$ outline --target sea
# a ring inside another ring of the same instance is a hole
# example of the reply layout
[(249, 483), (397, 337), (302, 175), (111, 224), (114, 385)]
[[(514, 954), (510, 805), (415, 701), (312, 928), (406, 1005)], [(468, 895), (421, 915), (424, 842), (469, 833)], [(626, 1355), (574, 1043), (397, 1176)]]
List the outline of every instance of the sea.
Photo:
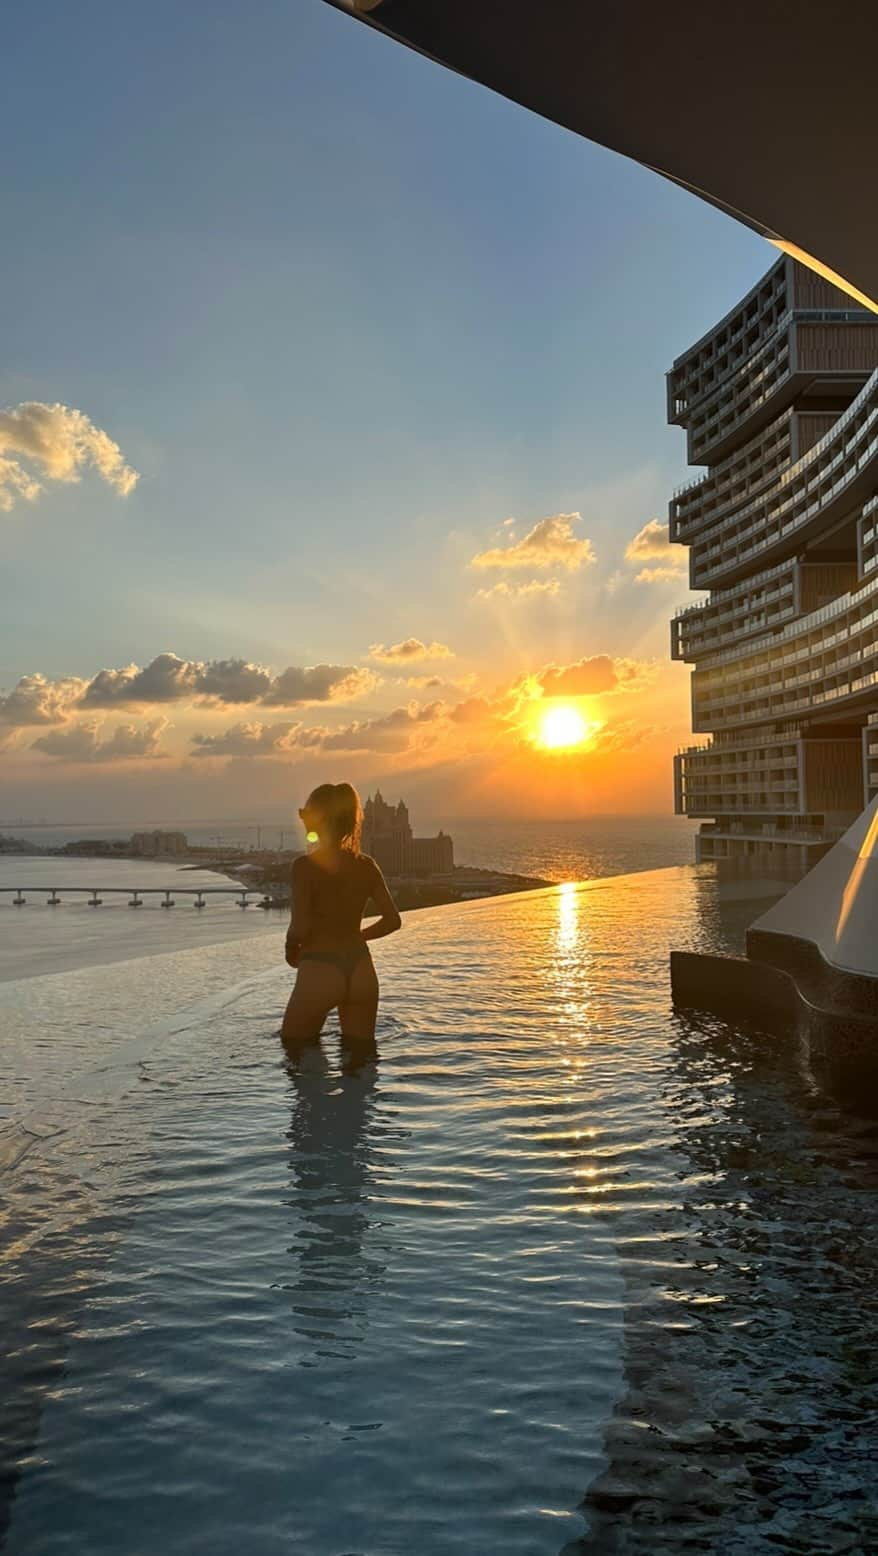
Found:
[(760, 903), (724, 896), (711, 866), (692, 864), (692, 829), (665, 821), (606, 818), (589, 824), (452, 826), (458, 860), (553, 879), (546, 889), (407, 913), (401, 933), (374, 946), (383, 991), (376, 1059), (346, 1054), (332, 1018), (322, 1045), (289, 1057), (277, 1032), (293, 976), (282, 960), (284, 914), (238, 904), (226, 877), (162, 862), (4, 857), (0, 892), (0, 1552), (12, 1556), (350, 1556), (604, 1556), (613, 1550), (758, 1556), (878, 1550), (873, 1292), (878, 1282), (878, 1138), (821, 1094), (802, 1053), (761, 1030), (673, 1009), (667, 978), (671, 947), (737, 950)]
[[(172, 860), (159, 861), (17, 855), (0, 855), (0, 980), (56, 972), (260, 936), (275, 929), (280, 915), (253, 905), (240, 909), (229, 877)], [(682, 818), (618, 816), (552, 823), (458, 820), (444, 824), (455, 840), (455, 862), (559, 883), (600, 878), (693, 862), (696, 825)], [(165, 830), (182, 830), (192, 844), (218, 848), (305, 847), (301, 829), (245, 822), (202, 824), (184, 821), (162, 824)], [(126, 839), (145, 824), (7, 827), (5, 834), (41, 847), (58, 847), (81, 838)], [(93, 906), (83, 890), (73, 893), (71, 888), (102, 891), (100, 907)], [(137, 911), (128, 906), (133, 890), (148, 891)], [(174, 910), (164, 907), (158, 891), (170, 888), (174, 896)], [(194, 892), (206, 887), (205, 907), (193, 912)], [(26, 905), (14, 908), (11, 889), (24, 890)], [(48, 904), (53, 891), (61, 897), (61, 904)], [(424, 829), (435, 832), (442, 823), (437, 821)]]
[[(417, 825), (417, 832), (432, 836), (441, 828), (451, 834), (455, 844), (455, 863), (558, 881), (579, 880), (694, 862), (697, 825), (686, 818), (667, 815), (603, 815), (589, 819), (504, 821), (488, 818), (428, 818)], [(245, 820), (208, 823), (185, 820), (100, 826), (85, 822), (74, 825), (0, 823), (0, 831), (38, 846), (56, 847), (85, 837), (106, 840), (128, 838), (134, 831), (158, 828), (184, 832), (191, 844), (214, 848), (304, 848), (304, 838), (298, 823), (282, 820), (257, 823)]]

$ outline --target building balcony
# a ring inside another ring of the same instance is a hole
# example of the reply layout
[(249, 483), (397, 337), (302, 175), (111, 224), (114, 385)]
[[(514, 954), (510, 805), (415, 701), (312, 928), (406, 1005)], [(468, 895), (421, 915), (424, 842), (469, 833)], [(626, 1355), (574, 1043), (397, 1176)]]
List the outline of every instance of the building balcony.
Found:
[[(760, 564), (771, 565), (795, 554), (859, 506), (870, 502), (878, 485), (878, 371), (874, 371), (859, 394), (832, 427), (798, 462), (788, 467), (759, 496), (727, 515), (691, 547), (690, 580), (693, 588), (728, 587)], [(878, 329), (874, 330), (878, 349)]]
[(671, 659), (693, 662), (729, 647), (745, 638), (761, 637), (772, 633), (795, 616), (800, 607), (796, 562), (786, 562), (756, 575), (742, 583), (705, 601), (683, 607), (671, 620)]
[(823, 717), (848, 704), (874, 702), (878, 680), (878, 573), (866, 584), (782, 628), (769, 643), (716, 654), (709, 665), (694, 672), (692, 680), (693, 728), (699, 732), (819, 714)]
[(818, 313), (789, 310), (778, 322), (773, 334), (726, 379), (687, 407), (686, 415), (670, 418), (683, 421), (687, 432), (687, 459), (690, 464), (714, 464), (743, 445), (818, 381), (821, 388), (849, 397), (878, 364), (878, 333), (875, 329), (873, 316), (862, 310), (841, 309)]
[[(727, 442), (729, 430), (735, 431), (735, 444), (742, 442), (737, 425), (741, 393), (748, 397), (757, 378), (771, 374), (768, 361), (783, 354), (783, 338), (796, 320), (833, 327), (837, 338), (839, 326), (875, 323), (868, 311), (852, 307), (851, 299), (828, 281), (784, 255), (725, 317), (676, 360), (667, 376), (668, 421), (684, 426), (690, 434), (689, 462), (713, 464), (730, 450), (717, 447), (718, 441)], [(795, 348), (790, 351), (790, 370), (809, 367), (821, 372), (840, 366), (844, 371), (853, 366), (857, 348), (851, 353), (851, 337), (844, 338), (844, 346), (830, 334), (822, 343), (829, 349), (810, 362), (797, 362)], [(820, 344), (811, 336), (806, 344), (806, 354)], [(760, 424), (765, 422), (761, 398), (758, 409)], [(712, 425), (717, 415), (721, 426)]]
[(676, 489), (669, 503), (669, 533), (672, 541), (688, 544), (700, 531), (755, 494), (804, 450), (796, 448), (794, 455), (796, 413), (791, 407), (742, 447), (716, 465), (706, 474), (696, 477)]
[(878, 570), (878, 494), (864, 505), (859, 527), (858, 542), (858, 563), (861, 576), (868, 577)]
[(684, 424), (691, 405), (710, 388), (736, 369), (740, 362), (774, 330), (778, 320), (792, 305), (791, 285), (794, 272), (786, 258), (780, 258), (768, 273), (724, 318), (675, 361), (667, 379), (669, 421)]
[(748, 814), (774, 815), (800, 813), (804, 808), (805, 762), (803, 741), (794, 736), (786, 739), (775, 737), (772, 743), (744, 743), (736, 747), (707, 746), (679, 752), (675, 761), (675, 808), (677, 813), (694, 818), (712, 816)]
[(697, 856), (699, 861), (734, 860), (749, 855), (771, 854), (776, 859), (792, 852), (796, 853), (807, 869), (841, 837), (845, 829), (841, 827), (825, 827), (820, 824), (797, 827), (722, 822), (716, 826), (702, 826), (697, 837)]
[(714, 744), (679, 752), (675, 760), (675, 811), (691, 818), (714, 817), (783, 817), (819, 814), (824, 822), (845, 824), (856, 816), (862, 804), (863, 741), (860, 730), (853, 724), (821, 733), (819, 728), (773, 736), (769, 740), (749, 737), (736, 746)]

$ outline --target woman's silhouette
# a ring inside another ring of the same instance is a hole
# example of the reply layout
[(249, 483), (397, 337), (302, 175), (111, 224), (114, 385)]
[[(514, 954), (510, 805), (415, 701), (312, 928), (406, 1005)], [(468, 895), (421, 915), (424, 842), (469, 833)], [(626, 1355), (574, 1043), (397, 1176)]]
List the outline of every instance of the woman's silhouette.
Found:
[[(314, 790), (299, 813), (309, 837), (318, 841), (312, 852), (295, 860), (292, 869), (292, 916), (286, 942), (286, 961), (297, 970), (297, 980), (283, 1019), (281, 1035), (285, 1043), (295, 1045), (318, 1041), (328, 1011), (337, 1007), (343, 1039), (349, 1044), (373, 1044), (380, 988), (366, 941), (389, 935), (401, 927), (400, 917), (379, 867), (358, 849), (363, 814), (359, 798), (351, 784), (323, 784)], [(370, 900), (381, 916), (365, 927), (360, 926), (364, 910)]]

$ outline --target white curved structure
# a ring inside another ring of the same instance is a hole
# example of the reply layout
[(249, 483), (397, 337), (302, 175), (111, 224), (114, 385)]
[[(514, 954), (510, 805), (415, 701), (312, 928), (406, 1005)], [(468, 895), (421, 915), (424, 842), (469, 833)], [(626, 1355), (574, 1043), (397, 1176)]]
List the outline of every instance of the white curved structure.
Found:
[(878, 800), (877, 796), (840, 840), (789, 893), (755, 922), (750, 933), (778, 935), (816, 946), (825, 962), (841, 971), (878, 978)]
[(873, 110), (878, 11), (872, 0), (848, 0), (843, 10), (742, 0), (733, 6), (681, 0), (669, 8), (648, 0), (618, 0), (601, 6), (570, 0), (328, 0), (376, 29), (569, 129), (650, 167), (736, 217), (875, 308), (878, 297), (878, 204), (871, 194), (878, 157), (878, 120)]

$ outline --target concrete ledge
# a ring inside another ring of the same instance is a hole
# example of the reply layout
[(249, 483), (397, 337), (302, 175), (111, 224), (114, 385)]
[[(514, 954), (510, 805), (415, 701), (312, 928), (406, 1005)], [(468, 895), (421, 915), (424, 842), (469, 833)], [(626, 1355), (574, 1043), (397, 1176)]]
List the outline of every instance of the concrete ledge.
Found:
[(797, 1011), (797, 993), (794, 981), (784, 971), (739, 957), (672, 951), (670, 957), (672, 996), (676, 1004), (709, 1011), (725, 1017), (731, 1014), (754, 1020), (780, 1035), (794, 1031)]
[(829, 962), (815, 943), (797, 936), (755, 928), (748, 931), (746, 941), (748, 959), (782, 969), (791, 975), (808, 999), (820, 1005), (838, 1007), (844, 1011), (872, 1017), (876, 1023), (876, 1040), (878, 1040), (878, 979), (846, 970)]
[[(837, 970), (826, 964), (816, 947), (800, 942), (795, 946), (774, 947), (769, 942), (788, 937), (763, 936), (756, 948), (766, 957), (778, 948), (801, 970), (772, 965), (766, 960), (672, 951), (670, 959), (672, 995), (676, 1007), (711, 1011), (725, 1019), (743, 1018), (782, 1038), (794, 1037), (804, 1043), (814, 1078), (839, 1100), (872, 1110), (878, 1106), (878, 1014), (821, 998), (825, 990), (851, 993), (850, 974), (837, 981)], [(877, 993), (873, 979), (856, 979), (853, 989), (854, 998), (874, 1002)]]

